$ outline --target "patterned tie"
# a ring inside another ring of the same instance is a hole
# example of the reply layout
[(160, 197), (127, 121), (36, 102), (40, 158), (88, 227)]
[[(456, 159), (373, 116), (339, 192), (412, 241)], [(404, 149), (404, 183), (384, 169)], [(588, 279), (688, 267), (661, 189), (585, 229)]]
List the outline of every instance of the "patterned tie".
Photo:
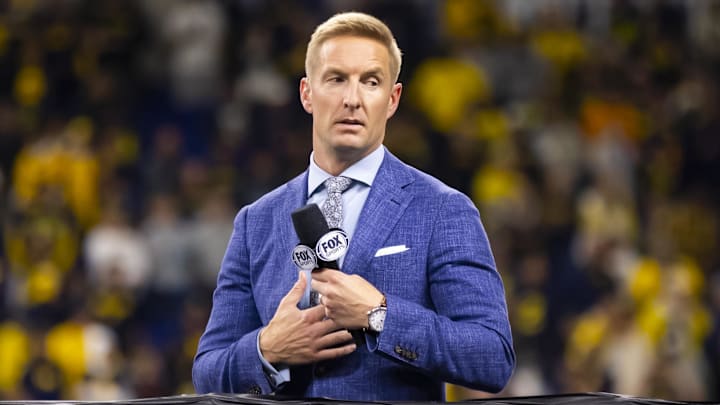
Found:
[(343, 217), (342, 194), (349, 187), (352, 182), (350, 178), (339, 176), (337, 177), (331, 177), (326, 180), (324, 184), (328, 192), (328, 196), (322, 207), (322, 211), (326, 218), (330, 228), (339, 228), (342, 222)]

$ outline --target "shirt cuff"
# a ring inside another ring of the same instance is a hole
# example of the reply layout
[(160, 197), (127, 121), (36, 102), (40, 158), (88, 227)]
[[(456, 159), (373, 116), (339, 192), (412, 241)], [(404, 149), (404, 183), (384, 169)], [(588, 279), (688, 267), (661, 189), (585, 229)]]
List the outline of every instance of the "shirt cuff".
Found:
[(376, 351), (379, 345), (379, 334), (377, 333), (366, 331), (365, 334), (365, 338), (366, 346), (369, 352), (373, 352)]
[(263, 369), (272, 387), (277, 390), (278, 389), (291, 380), (290, 375), (290, 370), (289, 366), (285, 365), (280, 366), (279, 364), (277, 368), (272, 365), (262, 356), (259, 344), (259, 338), (260, 334), (258, 333), (256, 342), (257, 352), (263, 366)]

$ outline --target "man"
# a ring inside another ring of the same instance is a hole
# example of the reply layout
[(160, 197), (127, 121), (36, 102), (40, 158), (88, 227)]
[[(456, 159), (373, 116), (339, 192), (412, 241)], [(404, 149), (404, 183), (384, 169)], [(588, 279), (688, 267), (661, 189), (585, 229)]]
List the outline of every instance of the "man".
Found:
[[(337, 14), (317, 28), (309, 43), (306, 58), (306, 77), (300, 81), (300, 103), (313, 118), (313, 147), (309, 170), (239, 211), (218, 280), (210, 319), (200, 342), (192, 373), (197, 392), (226, 392), (336, 398), (350, 400), (396, 400), (443, 401), (444, 381), (496, 393), (507, 383), (515, 363), (503, 287), (476, 208), (466, 196), (398, 160), (382, 146), (387, 121), (397, 109), (403, 85), (397, 83), (401, 62), (400, 51), (390, 30), (376, 18), (360, 13)], [(341, 263), (342, 270), (320, 269), (313, 271), (311, 279), (298, 272), (289, 255), (298, 242), (290, 214), (307, 203), (322, 205), (329, 196), (325, 180), (338, 175), (351, 179), (349, 188), (342, 195), (342, 227), (349, 237), (349, 248)], [(319, 306), (297, 308), (310, 287), (321, 295)], [(365, 340), (358, 344), (347, 330), (359, 331)]]

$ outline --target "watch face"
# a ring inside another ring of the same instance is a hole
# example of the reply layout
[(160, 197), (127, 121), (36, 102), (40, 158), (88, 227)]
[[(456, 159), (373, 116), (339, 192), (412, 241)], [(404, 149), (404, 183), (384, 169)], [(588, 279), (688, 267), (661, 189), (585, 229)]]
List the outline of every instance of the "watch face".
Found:
[(382, 332), (384, 327), (384, 323), (386, 315), (386, 307), (379, 307), (374, 309), (373, 309), (369, 315), (369, 328), (376, 332)]

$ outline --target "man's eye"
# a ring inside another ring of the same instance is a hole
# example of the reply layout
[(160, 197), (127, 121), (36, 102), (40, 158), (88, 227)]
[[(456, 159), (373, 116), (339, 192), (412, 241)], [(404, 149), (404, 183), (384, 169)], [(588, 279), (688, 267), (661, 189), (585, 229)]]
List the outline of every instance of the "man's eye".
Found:
[(370, 79), (366, 81), (367, 84), (374, 87), (379, 85), (379, 81), (375, 79)]

